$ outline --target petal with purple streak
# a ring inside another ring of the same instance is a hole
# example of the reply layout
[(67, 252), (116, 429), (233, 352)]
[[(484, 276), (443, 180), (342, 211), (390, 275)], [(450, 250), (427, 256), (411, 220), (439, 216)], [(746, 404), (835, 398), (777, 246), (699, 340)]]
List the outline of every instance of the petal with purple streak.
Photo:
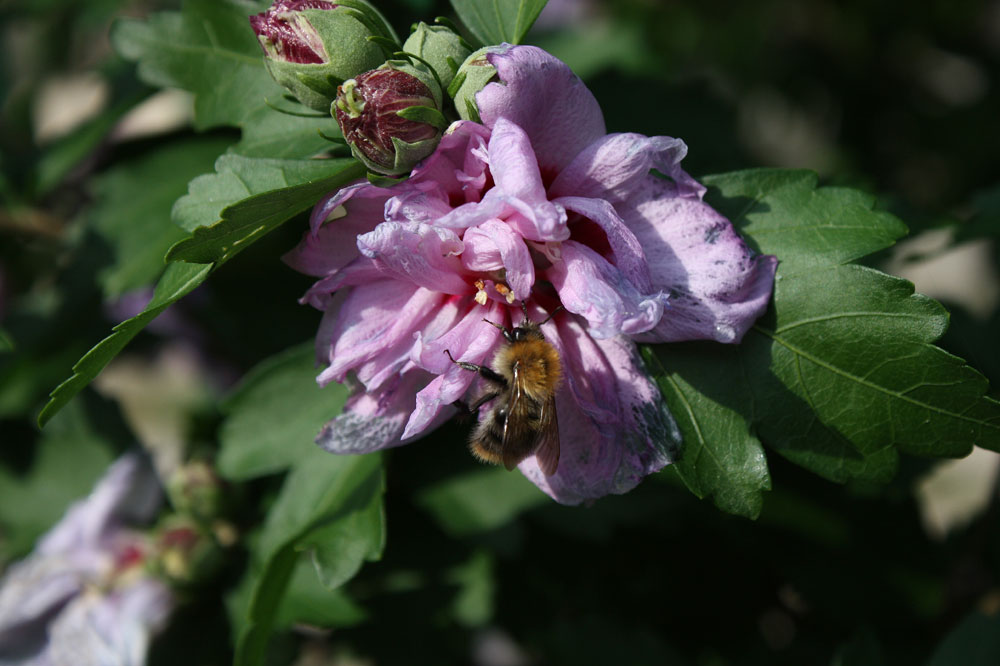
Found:
[(556, 200), (568, 210), (574, 212), (595, 223), (604, 233), (604, 238), (611, 252), (609, 259), (638, 290), (648, 293), (652, 289), (646, 256), (639, 241), (619, 216), (612, 205), (605, 200), (580, 197), (564, 197)]
[(700, 199), (706, 189), (691, 177), (680, 167), (680, 163), (687, 153), (687, 146), (682, 140), (663, 136), (649, 137), (632, 133), (606, 135), (587, 146), (556, 178), (549, 189), (549, 196), (554, 197), (573, 195), (605, 199), (615, 205), (627, 202), (637, 189), (641, 189), (651, 169), (656, 169), (673, 180), (677, 188), (676, 195)]
[(406, 423), (414, 409), (416, 391), (430, 381), (432, 375), (420, 370), (414, 370), (402, 375), (398, 375), (374, 392), (357, 392), (348, 400), (341, 414), (326, 424), (316, 439), (316, 443), (325, 450), (337, 454), (357, 454), (366, 453), (400, 445), (400, 438)]
[(603, 115), (594, 96), (567, 65), (539, 48), (531, 46), (506, 47), (487, 54), (487, 59), (496, 69), (500, 82), (489, 83), (475, 96), (480, 116), (486, 127), (493, 129), (500, 118), (505, 118), (526, 131), (543, 172), (557, 172), (570, 163), (579, 151), (605, 134)]
[(463, 238), (465, 249), (462, 256), (463, 265), (470, 271), (479, 272), (487, 272), (503, 269), (505, 273), (505, 282), (513, 292), (516, 299), (523, 300), (529, 297), (535, 278), (535, 271), (530, 252), (522, 237), (514, 232), (506, 223), (493, 219), (467, 231)]
[[(492, 302), (487, 310), (476, 307), (472, 308), (467, 316), (449, 332), (423, 347), (420, 354), (420, 362), (435, 366), (434, 372), (441, 372), (429, 384), (417, 393), (416, 406), (402, 435), (404, 439), (415, 437), (424, 431), (443, 411), (466, 393), (478, 375), (451, 362), (443, 352), (446, 348), (455, 359), (479, 365), (487, 364), (499, 341), (500, 331), (481, 320), (501, 317), (500, 307)], [(447, 365), (442, 368), (442, 359)]]
[(388, 277), (448, 294), (460, 294), (469, 292), (472, 288), (466, 278), (461, 275), (461, 262), (459, 258), (463, 248), (462, 242), (453, 231), (425, 224), (403, 224), (392, 222), (383, 222), (372, 231), (357, 238), (357, 245), (362, 254), (370, 259)]
[(729, 343), (738, 343), (754, 321), (765, 312), (770, 298), (777, 261), (774, 256), (756, 255), (736, 233), (730, 222), (708, 205), (698, 200), (665, 196), (673, 185), (650, 175), (637, 201), (621, 212), (646, 250), (654, 286), (670, 293), (670, 307), (654, 329), (636, 336), (639, 341), (658, 342), (703, 339)]
[(634, 488), (644, 477), (661, 469), (675, 458), (679, 448), (680, 434), (656, 387), (646, 375), (633, 343), (622, 337), (598, 341), (603, 364), (614, 369), (610, 376), (616, 387), (622, 418), (611, 427), (595, 423), (568, 393), (557, 395), (557, 406), (560, 429), (561, 458), (556, 474), (548, 477), (542, 474), (534, 457), (521, 463), (520, 470), (542, 490), (561, 503), (576, 504), (610, 494), (622, 494)]
[(623, 333), (634, 334), (650, 330), (657, 325), (663, 315), (667, 299), (663, 293), (643, 294), (614, 266), (590, 248), (574, 241), (565, 241), (561, 247), (561, 260), (554, 262), (545, 274), (559, 294), (561, 302), (568, 311), (583, 316), (588, 322), (591, 335), (596, 338), (606, 338)]
[(318, 377), (319, 384), (324, 385), (332, 381), (343, 381), (349, 371), (388, 352), (401, 341), (409, 342), (425, 320), (429, 319), (444, 299), (443, 295), (435, 291), (410, 285), (394, 280), (383, 280), (367, 285), (355, 287), (346, 299), (340, 310), (337, 323), (330, 332), (331, 339), (336, 341), (330, 354), (329, 365)]

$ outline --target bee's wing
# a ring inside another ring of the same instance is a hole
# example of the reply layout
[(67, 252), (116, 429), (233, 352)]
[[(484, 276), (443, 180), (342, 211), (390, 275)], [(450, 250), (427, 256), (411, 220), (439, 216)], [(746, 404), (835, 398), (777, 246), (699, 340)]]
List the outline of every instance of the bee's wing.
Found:
[(535, 426), (538, 418), (535, 410), (537, 403), (524, 390), (524, 377), (516, 362), (512, 370), (513, 374), (507, 406), (507, 415), (504, 425), (501, 447), (501, 459), (506, 469), (511, 470), (535, 451), (539, 433)]
[(533, 454), (537, 455), (539, 465), (545, 475), (550, 476), (555, 473), (559, 460), (559, 437), (554, 395), (540, 404), (524, 391), (524, 378), (515, 362), (513, 369), (513, 374), (501, 449), (502, 462), (508, 470), (512, 469), (527, 457)]
[(539, 423), (538, 440), (536, 454), (538, 464), (542, 472), (547, 476), (551, 476), (557, 472), (560, 456), (560, 444), (558, 423), (556, 409), (555, 398), (554, 394), (543, 404)]

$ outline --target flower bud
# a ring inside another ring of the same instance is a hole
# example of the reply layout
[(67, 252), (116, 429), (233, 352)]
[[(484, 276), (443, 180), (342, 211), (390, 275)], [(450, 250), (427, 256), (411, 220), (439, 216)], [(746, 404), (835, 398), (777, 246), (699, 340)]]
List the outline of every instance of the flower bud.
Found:
[(353, 154), (373, 172), (389, 176), (407, 175), (416, 163), (433, 152), (447, 123), (441, 111), (442, 93), (435, 79), (426, 68), (401, 61), (389, 61), (380, 67), (344, 82), (339, 88), (333, 111), (345, 139), (351, 147)]
[(368, 37), (380, 35), (371, 29), (381, 18), (374, 9), (369, 12), (323, 0), (276, 0), (266, 12), (248, 17), (265, 55), (265, 64), (273, 79), (286, 88), (303, 104), (316, 110), (328, 112), (340, 82), (379, 65), (385, 59), (382, 48)]
[(453, 79), (461, 63), (467, 58), (471, 51), (460, 36), (450, 29), (443, 26), (429, 26), (422, 22), (417, 24), (403, 46), (403, 51), (423, 59), (437, 74), (442, 87), (447, 88)]
[(474, 52), (466, 59), (459, 69), (450, 87), (449, 92), (453, 92), (454, 101), (457, 112), (462, 119), (477, 122), (481, 122), (475, 95), (489, 83), (497, 80), (497, 73), (495, 68), (488, 62), (487, 55), (491, 53), (504, 53), (511, 45), (486, 46)]

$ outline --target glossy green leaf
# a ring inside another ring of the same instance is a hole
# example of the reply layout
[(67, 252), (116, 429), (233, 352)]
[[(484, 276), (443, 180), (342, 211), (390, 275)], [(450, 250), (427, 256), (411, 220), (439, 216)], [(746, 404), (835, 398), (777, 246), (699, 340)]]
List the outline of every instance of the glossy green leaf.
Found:
[[(322, 580), (341, 583), (356, 572), (364, 561), (380, 557), (384, 541), (384, 525), (381, 519), (383, 482), (380, 456), (376, 454), (360, 456), (336, 456), (315, 448), (311, 453), (300, 458), (287, 477), (256, 544), (254, 556), (261, 573), (256, 579), (246, 622), (237, 644), (235, 665), (240, 666), (255, 666), (263, 662), (268, 638), (275, 625), (283, 598), (301, 552), (311, 550)], [(340, 561), (333, 562), (334, 554), (339, 554)]]
[[(706, 371), (700, 357), (670, 352), (664, 348), (654, 351), (649, 346), (642, 351), (649, 371), (657, 377), (664, 397), (683, 434), (684, 440), (681, 459), (672, 466), (687, 486), (699, 497), (712, 496), (717, 506), (727, 512), (752, 517), (759, 515), (763, 500), (760, 492), (771, 488), (766, 455), (759, 439), (753, 434), (748, 421), (736, 406), (743, 401), (744, 382), (722, 381), (715, 383), (711, 395), (699, 390), (697, 378)], [(739, 349), (727, 347), (713, 350), (718, 365), (728, 365), (739, 373)], [(661, 361), (661, 354), (670, 356)]]
[(217, 466), (224, 477), (233, 480), (244, 480), (281, 471), (293, 465), (299, 457), (313, 453), (316, 448), (314, 440), (323, 425), (340, 412), (349, 392), (342, 384), (333, 383), (321, 389), (314, 380), (317, 373), (314, 344), (309, 343), (287, 350), (264, 361), (250, 371), (222, 407), (228, 415), (220, 430), (220, 453)]
[(202, 283), (211, 271), (213, 265), (191, 264), (173, 264), (167, 268), (157, 285), (153, 297), (141, 313), (115, 326), (112, 333), (86, 353), (73, 367), (73, 375), (53, 390), (49, 402), (43, 407), (37, 419), (42, 427), (75, 395), (95, 378), (100, 372), (143, 328), (171, 305)]
[(201, 129), (219, 126), (235, 126), (244, 129), (243, 141), (233, 149), (246, 155), (276, 157), (308, 157), (328, 149), (330, 144), (319, 135), (318, 130), (330, 135), (340, 134), (332, 118), (316, 119), (282, 114), (268, 106), (281, 102), (284, 89), (274, 82), (264, 67), (262, 52), (248, 21), (249, 15), (263, 10), (268, 3), (247, 4), (233, 0), (186, 0), (181, 11), (156, 13), (145, 20), (123, 19), (116, 22), (111, 36), (113, 45), (127, 59), (137, 61), (139, 76), (149, 84), (160, 87), (180, 87), (195, 94), (195, 127)]
[(451, 0), (452, 5), (464, 25), (485, 45), (499, 44), (505, 42), (519, 45), (546, 5), (547, 0)]
[(709, 343), (658, 345), (645, 350), (659, 384), (685, 435), (685, 450), (676, 470), (695, 494), (713, 497), (721, 508), (752, 517), (760, 511), (760, 492), (770, 487), (760, 442), (813, 472), (835, 481), (862, 479), (885, 482), (895, 474), (899, 451), (928, 456), (961, 456), (975, 445), (1000, 448), (1000, 404), (985, 397), (987, 381), (959, 359), (931, 345), (947, 327), (947, 313), (933, 300), (914, 294), (910, 283), (848, 262), (882, 248), (903, 232), (903, 225), (887, 214), (871, 210), (872, 198), (849, 189), (815, 188), (815, 177), (799, 172), (760, 170), (706, 178), (713, 189), (708, 198), (763, 252), (777, 255), (780, 260), (772, 307), (736, 348)]
[(170, 221), (171, 208), (176, 200), (186, 193), (188, 181), (210, 168), (219, 154), (225, 151), (229, 141), (223, 138), (202, 137), (171, 142), (152, 152), (135, 159), (121, 162), (94, 180), (93, 188), (96, 204), (91, 214), (93, 227), (110, 246), (114, 254), (113, 262), (98, 274), (105, 298), (113, 299), (126, 292), (152, 283), (164, 269), (163, 256), (171, 245), (185, 237), (185, 232)]
[(190, 183), (188, 194), (177, 201), (173, 211), (174, 222), (193, 233), (191, 237), (181, 241), (171, 248), (167, 256), (168, 260), (197, 263), (224, 262), (287, 220), (315, 205), (321, 196), (363, 176), (365, 168), (353, 159), (309, 160), (288, 160), (252, 158), (227, 153), (216, 161), (216, 173), (198, 177)]

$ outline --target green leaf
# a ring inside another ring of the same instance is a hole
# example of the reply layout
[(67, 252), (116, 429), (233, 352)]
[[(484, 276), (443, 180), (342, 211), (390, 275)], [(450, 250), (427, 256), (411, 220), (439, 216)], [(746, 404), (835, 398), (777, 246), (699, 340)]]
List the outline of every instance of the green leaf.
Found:
[(138, 62), (138, 74), (146, 82), (157, 87), (180, 87), (195, 94), (195, 128), (203, 129), (219, 126), (235, 126), (244, 129), (243, 141), (234, 148), (236, 152), (248, 155), (275, 157), (309, 157), (327, 149), (330, 144), (317, 135), (317, 129), (333, 135), (339, 132), (332, 118), (320, 119), (303, 118), (285, 115), (268, 107), (267, 100), (280, 100), (285, 90), (271, 79), (264, 66), (262, 52), (248, 21), (249, 14), (263, 10), (264, 2), (255, 7), (233, 0), (186, 0), (181, 11), (152, 14), (147, 20), (121, 19), (114, 25), (111, 36), (113, 45), (125, 58)]
[(276, 617), (276, 627), (289, 627), (295, 624), (306, 624), (323, 628), (353, 626), (365, 620), (369, 615), (359, 606), (341, 589), (329, 589), (319, 580), (317, 569), (311, 557), (301, 555), (296, 565)]
[(314, 440), (323, 425), (340, 411), (348, 395), (347, 387), (334, 383), (322, 389), (316, 384), (316, 363), (314, 345), (310, 343), (289, 349), (262, 362), (248, 373), (240, 385), (223, 405), (223, 411), (229, 415), (221, 427), (218, 469), (224, 477), (231, 480), (244, 480), (284, 470), (302, 456), (313, 453), (316, 448)]
[[(281, 492), (270, 512), (255, 549), (254, 558), (260, 565), (261, 574), (256, 580), (246, 623), (237, 644), (235, 665), (240, 666), (256, 666), (263, 662), (268, 638), (275, 624), (285, 591), (291, 581), (299, 554), (302, 550), (312, 550), (322, 579), (342, 583), (345, 575), (354, 575), (365, 559), (378, 559), (384, 544), (384, 524), (381, 518), (383, 485), (380, 456), (376, 454), (361, 456), (337, 456), (315, 449), (309, 454), (301, 457), (286, 479)], [(326, 570), (333, 553), (339, 553), (343, 560), (332, 565), (334, 569)], [(380, 519), (372, 519), (376, 511)]]
[(548, 0), (451, 0), (452, 5), (464, 25), (485, 45), (491, 45), (503, 43), (519, 44), (544, 8)]
[(212, 269), (212, 265), (188, 264), (174, 264), (167, 268), (157, 285), (151, 300), (142, 313), (115, 326), (114, 332), (91, 349), (73, 366), (73, 375), (53, 390), (49, 401), (40, 412), (38, 420), (40, 426), (44, 426), (72, 397), (93, 380), (108, 363), (150, 322), (172, 304), (187, 294), (204, 281)]
[(461, 536), (488, 531), (502, 526), (523, 511), (550, 501), (537, 487), (520, 474), (512, 473), (500, 468), (487, 468), (442, 481), (418, 494), (418, 504), (433, 515), (445, 531), (454, 536)]
[(845, 264), (890, 246), (907, 232), (905, 225), (887, 212), (874, 210), (875, 197), (856, 190), (837, 187), (817, 187), (817, 175), (809, 170), (755, 169), (707, 177), (702, 181), (710, 188), (705, 200), (728, 218), (756, 249), (764, 253), (777, 255), (780, 261), (780, 274), (785, 278), (821, 266)]
[(760, 170), (705, 178), (713, 188), (707, 200), (726, 214), (757, 248), (780, 259), (772, 307), (736, 348), (701, 342), (653, 346), (645, 352), (660, 386), (685, 435), (685, 450), (676, 470), (695, 495), (713, 497), (720, 508), (753, 517), (760, 511), (760, 492), (770, 487), (760, 443), (827, 479), (843, 482), (853, 478), (884, 482), (895, 474), (899, 451), (928, 456), (961, 456), (975, 444), (995, 449), (1000, 446), (1000, 404), (985, 397), (987, 381), (959, 359), (931, 345), (946, 329), (947, 313), (933, 300), (914, 294), (910, 283), (848, 262), (887, 246), (905, 228), (888, 214), (871, 210), (872, 198), (844, 188), (815, 188), (815, 176), (799, 172)]
[(928, 662), (926, 666), (992, 666), (1000, 662), (1000, 615), (987, 616), (976, 611), (968, 616), (944, 639)]
[[(644, 359), (652, 374), (658, 378), (662, 393), (684, 436), (682, 457), (672, 467), (691, 491), (699, 497), (713, 496), (716, 505), (724, 511), (756, 519), (762, 508), (762, 492), (771, 488), (766, 456), (761, 441), (751, 432), (748, 420), (736, 409), (729, 406), (739, 404), (744, 397), (739, 393), (746, 385), (742, 382), (719, 382), (712, 398), (702, 392), (689, 380), (705, 370), (698, 356), (690, 358), (682, 354), (671, 354), (668, 361), (660, 358), (661, 348), (654, 352), (648, 347), (643, 349)], [(739, 369), (739, 348), (715, 349), (720, 363)], [(670, 363), (670, 373), (663, 367), (666, 362)]]
[(173, 243), (185, 237), (185, 232), (171, 222), (170, 213), (173, 203), (187, 191), (187, 182), (210, 167), (230, 142), (223, 138), (200, 137), (172, 142), (148, 154), (120, 163), (95, 179), (93, 187), (96, 203), (92, 213), (93, 226), (114, 251), (114, 262), (98, 274), (106, 299), (113, 299), (130, 290), (152, 283), (164, 269), (163, 256)]
[(173, 211), (173, 219), (178, 225), (193, 232), (192, 236), (176, 244), (167, 255), (167, 260), (197, 263), (224, 262), (282, 223), (313, 206), (321, 196), (363, 176), (365, 171), (361, 164), (352, 159), (310, 160), (288, 160), (252, 158), (227, 153), (216, 161), (216, 173), (201, 176), (190, 182), (188, 194), (177, 201)]

